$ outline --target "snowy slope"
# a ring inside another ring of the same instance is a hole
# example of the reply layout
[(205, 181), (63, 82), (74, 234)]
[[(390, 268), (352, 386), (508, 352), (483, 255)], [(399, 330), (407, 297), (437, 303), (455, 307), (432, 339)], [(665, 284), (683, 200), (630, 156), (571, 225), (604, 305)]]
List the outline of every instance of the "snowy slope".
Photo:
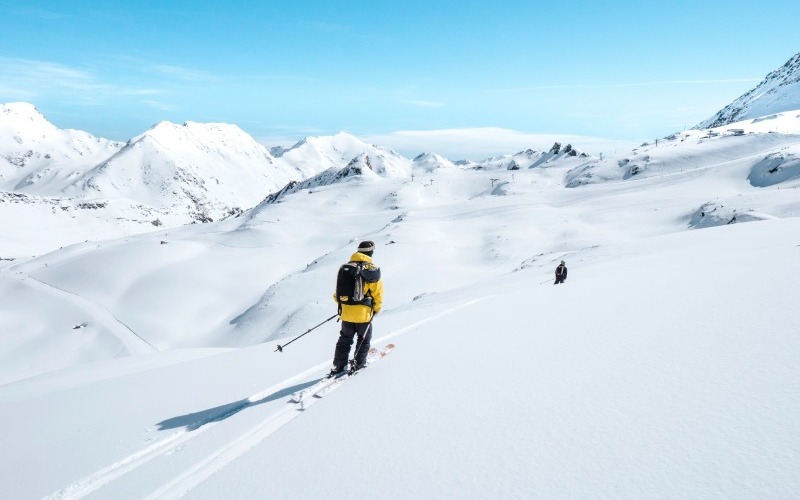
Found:
[(714, 128), (748, 119), (752, 119), (787, 111), (800, 110), (800, 53), (795, 55), (780, 68), (768, 74), (763, 81), (754, 88), (744, 94), (718, 112), (710, 118), (698, 124), (695, 128), (700, 129)]
[(59, 248), (78, 243), (124, 237), (129, 235), (153, 231), (162, 226), (176, 226), (185, 222), (185, 218), (181, 215), (155, 209), (124, 199), (63, 198), (41, 197), (12, 192), (0, 192), (0, 232), (3, 236), (0, 258), (13, 259), (24, 259), (50, 252)]
[[(109, 323), (54, 315), (45, 322), (18, 326), (14, 333), (21, 338), (39, 339), (46, 330), (69, 331), (77, 322), (90, 325), (100, 344), (115, 342), (119, 322), (159, 349), (194, 347), (239, 347), (287, 336), (330, 311), (330, 289), (318, 286), (334, 274), (344, 249), (361, 239), (373, 238), (398, 260), (392, 266), (415, 286), (393, 292), (402, 301), (479, 281), (484, 276), (531, 266), (540, 259), (555, 259), (586, 248), (684, 230), (798, 215), (797, 135), (769, 133), (667, 141), (640, 149), (652, 159), (640, 174), (626, 178), (615, 164), (617, 178), (594, 184), (575, 184), (576, 172), (593, 181), (601, 176), (573, 166), (578, 161), (602, 168), (600, 159), (567, 157), (522, 170), (439, 168), (416, 178), (384, 178), (367, 168), (365, 155), (348, 166), (290, 186), (250, 210), (220, 223), (186, 228), (151, 228), (151, 232), (123, 239), (82, 243), (27, 261), (14, 261), (13, 270), (98, 304), (115, 319)], [(88, 353), (77, 355), (56, 348), (47, 362), (18, 373), (10, 367), (0, 380), (11, 380), (49, 369), (69, 366), (81, 359), (98, 359), (85, 335), (77, 335), (75, 348)], [(423, 281), (411, 280), (420, 258), (431, 267)], [(26, 342), (4, 353), (9, 358), (26, 358)]]
[(369, 156), (365, 152), (353, 158), (344, 168), (331, 167), (312, 177), (302, 181), (293, 181), (289, 183), (277, 192), (272, 193), (263, 200), (260, 205), (278, 202), (288, 195), (341, 182), (346, 182), (357, 177), (375, 180), (378, 175), (375, 171)]
[[(795, 218), (669, 234), (583, 249), (569, 255), (570, 280), (555, 289), (549, 280), (557, 256), (542, 258), (515, 272), (497, 270), (495, 260), (485, 258), (481, 280), (413, 300), (397, 297), (394, 290), (428, 290), (434, 283), (411, 282), (397, 267), (403, 261), (392, 246), (380, 246), (376, 258), (383, 265), (391, 302), (376, 322), (376, 343), (396, 342), (396, 352), (322, 399), (314, 399), (303, 409), (288, 402), (289, 395), (317, 380), (326, 371), (336, 335), (333, 323), (277, 354), (274, 342), (236, 350), (188, 350), (146, 354), (71, 369), (0, 387), (0, 426), (4, 431), (0, 475), (9, 498), (324, 498), (583, 498), (792, 498), (799, 489), (800, 402), (797, 389), (799, 344), (795, 329), (800, 317), (795, 301), (799, 219)], [(787, 270), (764, 281), (764, 265)], [(341, 260), (350, 248), (343, 247), (336, 257)], [(366, 463), (369, 471), (353, 479)]]
[(800, 111), (782, 113), (722, 126), (704, 131), (690, 130), (674, 134), (656, 142), (644, 143), (626, 156), (607, 156), (603, 158), (593, 158), (576, 167), (565, 178), (568, 188), (609, 181), (630, 180), (681, 173), (692, 169), (700, 171), (714, 165), (721, 166), (737, 163), (753, 164), (753, 160), (763, 160), (776, 156), (800, 143)]

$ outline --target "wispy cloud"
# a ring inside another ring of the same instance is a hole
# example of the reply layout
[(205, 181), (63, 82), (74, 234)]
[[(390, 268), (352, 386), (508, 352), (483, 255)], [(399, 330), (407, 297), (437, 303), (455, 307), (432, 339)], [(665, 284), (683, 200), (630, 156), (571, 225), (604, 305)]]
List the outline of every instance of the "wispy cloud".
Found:
[(25, 89), (2, 86), (0, 86), (0, 102), (4, 102), (16, 100), (30, 100), (35, 94)]
[(84, 70), (46, 61), (8, 58), (0, 57), (0, 73), (6, 78), (11, 78), (37, 80), (46, 79), (51, 81), (65, 81), (73, 83), (78, 82), (87, 82), (93, 79), (92, 74)]
[(638, 82), (625, 82), (605, 84), (558, 84), (526, 86), (522, 87), (499, 89), (490, 89), (485, 91), (488, 93), (500, 93), (523, 92), (545, 90), (589, 89), (604, 89), (629, 88), (655, 86), (684, 85), (710, 85), (732, 83), (744, 83), (757, 82), (763, 80), (760, 78), (730, 78), (728, 79), (697, 79), (669, 80)]
[(20, 6), (10, 10), (11, 14), (18, 16), (46, 20), (61, 20), (73, 17), (72, 15), (61, 12), (57, 12), (53, 10), (38, 8), (24, 6)]
[[(0, 101), (11, 100), (22, 100), (33, 101), (44, 99), (78, 102), (84, 105), (102, 105), (110, 99), (137, 97), (150, 97), (164, 94), (164, 91), (154, 86), (140, 86), (110, 81), (107, 76), (90, 69), (65, 65), (48, 61), (8, 58), (0, 57), (0, 82), (4, 82), (0, 89)], [(151, 106), (158, 102), (159, 109), (171, 109), (168, 104), (150, 99), (142, 102)]]
[(109, 96), (153, 95), (161, 93), (157, 88), (143, 88), (113, 83), (106, 80), (100, 75), (86, 68), (74, 67), (48, 61), (8, 58), (0, 57), (0, 79), (4, 82), (5, 88), (18, 89), (26, 89), (26, 98), (36, 98), (40, 96), (67, 96), (72, 98), (90, 101)]
[(212, 81), (218, 79), (215, 76), (203, 71), (178, 66), (161, 64), (156, 64), (151, 67), (156, 73), (169, 77), (187, 81)]
[(177, 109), (174, 105), (155, 100), (142, 100), (141, 103), (153, 108), (164, 111), (173, 111)]

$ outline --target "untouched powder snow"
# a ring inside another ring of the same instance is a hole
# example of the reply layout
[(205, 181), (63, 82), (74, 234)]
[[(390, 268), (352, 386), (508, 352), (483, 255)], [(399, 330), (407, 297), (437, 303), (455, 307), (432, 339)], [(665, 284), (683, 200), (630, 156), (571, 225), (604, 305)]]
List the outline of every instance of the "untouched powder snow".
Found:
[[(552, 258), (519, 271), (493, 276), (474, 284), (392, 306), (376, 319), (376, 346), (391, 341), (398, 346), (391, 355), (304, 410), (288, 401), (290, 394), (311, 384), (326, 371), (337, 332), (333, 324), (276, 354), (274, 342), (228, 351), (174, 351), (88, 365), (0, 387), (0, 421), (5, 432), (2, 464), (4, 490), (10, 498), (445, 498), (689, 498), (792, 498), (800, 489), (800, 412), (796, 292), (799, 218), (682, 232), (583, 251), (568, 258), (570, 277), (565, 285), (551, 285)], [(379, 250), (388, 286), (399, 278)], [(765, 267), (786, 269), (764, 281)]]

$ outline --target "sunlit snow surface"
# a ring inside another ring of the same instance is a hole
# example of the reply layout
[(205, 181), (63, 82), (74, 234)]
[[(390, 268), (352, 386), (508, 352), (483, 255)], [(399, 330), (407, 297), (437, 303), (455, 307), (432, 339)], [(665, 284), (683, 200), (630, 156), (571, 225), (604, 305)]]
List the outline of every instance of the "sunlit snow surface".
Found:
[[(430, 155), (386, 171), (352, 175), (294, 192), (220, 222), (121, 234), (85, 217), (70, 230), (92, 236), (64, 246), (64, 231), (36, 231), (54, 212), (18, 209), (3, 225), (4, 252), (17, 260), (0, 262), (0, 377), (1, 481), (6, 498), (649, 498), (792, 498), (800, 495), (800, 348), (797, 279), (800, 270), (799, 111), (774, 117), (771, 127), (751, 120), (712, 131), (686, 131), (621, 155), (524, 153), (479, 164), (457, 165)], [(332, 295), (336, 269), (364, 239), (375, 240), (386, 292), (384, 308), (375, 320), (375, 344), (396, 343), (394, 353), (302, 410), (289, 397), (319, 379), (329, 368), (338, 326), (330, 321), (277, 354), (274, 349), (335, 313)], [(570, 275), (565, 285), (552, 286), (553, 270), (564, 259)], [(22, 253), (31, 232), (46, 251), (33, 258)]]

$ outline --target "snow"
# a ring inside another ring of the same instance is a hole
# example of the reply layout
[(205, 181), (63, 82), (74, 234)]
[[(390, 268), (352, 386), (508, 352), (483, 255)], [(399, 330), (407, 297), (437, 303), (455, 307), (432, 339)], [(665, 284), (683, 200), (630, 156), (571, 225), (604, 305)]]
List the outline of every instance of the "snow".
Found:
[[(390, 340), (398, 346), (393, 354), (302, 412), (286, 402), (289, 395), (317, 379), (325, 370), (336, 335), (333, 326), (293, 344), (280, 355), (271, 343), (197, 356), (196, 352), (172, 351), (92, 364), (4, 386), (1, 392), (5, 450), (2, 466), (7, 493), (16, 499), (62, 493), (64, 498), (178, 498), (260, 497), (311, 498), (334, 496), (397, 498), (428, 497), (640, 497), (787, 498), (798, 492), (798, 348), (793, 272), (776, 273), (768, 283), (763, 278), (766, 267), (796, 268), (798, 219), (783, 219), (670, 234), (616, 245), (566, 258), (572, 273), (564, 287), (537, 283), (549, 277), (551, 265), (491, 276), (472, 285), (392, 306), (376, 320), (377, 345)], [(388, 284), (402, 281), (385, 256), (381, 261)]]
[[(96, 200), (34, 195), (5, 186), (0, 203), (0, 338), (0, 476), (4, 498), (216, 499), (221, 498), (794, 498), (800, 494), (800, 346), (796, 275), (800, 272), (799, 110), (707, 130), (684, 131), (625, 153), (599, 155), (527, 150), (478, 162), (454, 163), (433, 152), (411, 160), (348, 135), (308, 139), (273, 156), (252, 145), (244, 132), (221, 124), (161, 124), (120, 148), (104, 165), (110, 166), (137, 144), (152, 144), (142, 161), (170, 155), (153, 173), (160, 176), (183, 160), (198, 168), (197, 177), (246, 175), (247, 161), (222, 174), (197, 158), (257, 156), (298, 182), (277, 193), (254, 188), (241, 212), (211, 223), (183, 225), (179, 216), (138, 201), (154, 194), (143, 184), (119, 184), (137, 195), (109, 196), (107, 187)], [(386, 293), (384, 308), (374, 321), (374, 345), (397, 344), (393, 353), (326, 395), (299, 406), (290, 395), (312, 385), (328, 371), (339, 328), (330, 320), (278, 353), (276, 349), (336, 312), (331, 296), (335, 271), (365, 238), (375, 241)], [(553, 286), (553, 270), (564, 259), (570, 271), (566, 284)], [(246, 197), (219, 191), (212, 198), (229, 207)], [(124, 178), (108, 167), (113, 183)]]

